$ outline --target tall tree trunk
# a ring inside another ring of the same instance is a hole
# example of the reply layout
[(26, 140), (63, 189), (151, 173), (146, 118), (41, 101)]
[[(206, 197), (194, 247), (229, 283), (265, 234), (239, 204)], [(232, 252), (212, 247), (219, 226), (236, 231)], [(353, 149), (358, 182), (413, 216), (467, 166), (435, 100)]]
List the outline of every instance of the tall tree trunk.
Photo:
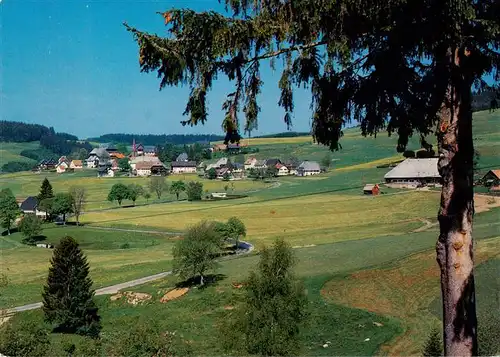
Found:
[(471, 91), (472, 81), (467, 75), (466, 60), (466, 51), (455, 49), (448, 53), (451, 67), (451, 79), (449, 83), (438, 129), (439, 159), (438, 168), (443, 180), (440, 209), (438, 216), (440, 227), (440, 233), (436, 247), (437, 259), (441, 272), (441, 283), (443, 307), (444, 351), (446, 356), (476, 356), (478, 351), (477, 342), (477, 323), (475, 303), (475, 291), (473, 271), (473, 249), (472, 224), (474, 212), (473, 189), (473, 157), (474, 153), (472, 131)]

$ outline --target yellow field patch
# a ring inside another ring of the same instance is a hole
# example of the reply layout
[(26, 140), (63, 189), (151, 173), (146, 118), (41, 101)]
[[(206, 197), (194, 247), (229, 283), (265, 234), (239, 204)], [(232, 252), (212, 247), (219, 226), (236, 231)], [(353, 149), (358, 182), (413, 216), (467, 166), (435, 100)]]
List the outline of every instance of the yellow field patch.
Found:
[[(313, 143), (313, 140), (311, 136), (300, 136), (296, 137), (274, 138), (258, 138), (242, 139), (239, 144), (250, 146), (264, 145), (283, 144), (292, 144), (309, 143)], [(212, 142), (211, 145), (222, 144), (224, 143), (221, 140), (216, 142)]]
[[(242, 200), (211, 202), (183, 202), (88, 213), (82, 218), (86, 222), (101, 225), (137, 225), (179, 231), (202, 220), (225, 220), (234, 215), (243, 220), (247, 228), (248, 239), (254, 242), (263, 241), (280, 236), (289, 237), (295, 243), (317, 243), (364, 238), (372, 232), (374, 237), (381, 234), (402, 233), (400, 225), (395, 232), (391, 226), (396, 223), (408, 223), (427, 216), (438, 204), (439, 194), (432, 192), (405, 192), (401, 194), (382, 195), (376, 197), (362, 196), (352, 196), (333, 194), (315, 195), (260, 202), (252, 198)], [(385, 225), (384, 229), (377, 229)]]
[(396, 155), (394, 156), (381, 159), (375, 160), (361, 164), (353, 165), (332, 170), (333, 173), (338, 172), (342, 172), (365, 169), (374, 168), (380, 165), (383, 165), (392, 163), (396, 161), (404, 159), (405, 158), (401, 155)]

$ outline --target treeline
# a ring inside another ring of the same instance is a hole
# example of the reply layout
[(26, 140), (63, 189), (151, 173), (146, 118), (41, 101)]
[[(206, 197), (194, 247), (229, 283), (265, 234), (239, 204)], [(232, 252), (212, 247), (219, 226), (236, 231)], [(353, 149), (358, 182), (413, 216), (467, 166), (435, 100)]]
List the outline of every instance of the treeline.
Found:
[(55, 132), (53, 128), (49, 128), (43, 125), (35, 124), (29, 124), (20, 122), (8, 121), (0, 121), (0, 142), (28, 142), (37, 141), (41, 139), (41, 137), (51, 135), (55, 135)]
[[(80, 151), (82, 148), (89, 152), (93, 149), (89, 142), (79, 142), (76, 137), (66, 133), (60, 134), (58, 133), (54, 135), (44, 136), (40, 139), (40, 146), (45, 149), (49, 150), (58, 155), (70, 155), (71, 153)], [(67, 139), (72, 137), (76, 139)]]
[(115, 143), (124, 143), (131, 144), (135, 138), (136, 143), (141, 143), (144, 145), (161, 145), (167, 143), (175, 145), (193, 144), (194, 143), (218, 141), (223, 140), (225, 136), (212, 134), (173, 134), (169, 135), (165, 134), (158, 135), (152, 134), (144, 134), (140, 135), (132, 134), (107, 134), (94, 138), (89, 138), (88, 140), (102, 143), (106, 143), (110, 142)]
[(279, 138), (294, 137), (305, 136), (309, 136), (312, 134), (309, 132), (297, 132), (291, 131), (289, 132), (285, 132), (273, 134), (263, 135), (259, 136), (255, 136), (255, 138)]

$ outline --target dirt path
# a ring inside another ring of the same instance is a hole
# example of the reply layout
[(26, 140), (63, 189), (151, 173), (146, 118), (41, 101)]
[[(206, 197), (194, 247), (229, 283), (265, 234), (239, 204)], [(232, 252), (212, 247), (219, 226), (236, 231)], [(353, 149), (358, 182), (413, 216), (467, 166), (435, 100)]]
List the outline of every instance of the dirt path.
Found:
[[(119, 292), (120, 290), (140, 285), (157, 280), (161, 279), (167, 276), (172, 274), (172, 271), (168, 271), (148, 276), (122, 283), (98, 289), (95, 291), (95, 295), (106, 295), (115, 294)], [(17, 312), (27, 311), (37, 309), (42, 307), (42, 302), (37, 303), (29, 304), (3, 310), (1, 312), (6, 315), (11, 315)], [(244, 248), (242, 252), (239, 253), (234, 257), (243, 255), (248, 254), (253, 251), (254, 248), (252, 244), (247, 242), (241, 241), (239, 246)]]
[(170, 232), (166, 231), (148, 230), (129, 229), (123, 228), (105, 227), (90, 225), (92, 224), (88, 224), (84, 226), (89, 228), (101, 230), (116, 231), (128, 232), (141, 233), (159, 234), (164, 235), (179, 235), (183, 233), (179, 232)]

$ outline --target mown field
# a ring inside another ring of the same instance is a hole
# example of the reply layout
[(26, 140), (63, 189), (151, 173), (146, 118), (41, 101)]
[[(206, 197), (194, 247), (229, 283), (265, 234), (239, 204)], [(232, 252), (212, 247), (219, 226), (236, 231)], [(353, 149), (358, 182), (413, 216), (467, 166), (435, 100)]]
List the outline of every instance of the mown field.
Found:
[[(307, 288), (309, 321), (303, 328), (303, 355), (316, 356), (347, 355), (393, 355), (398, 352), (410, 355), (418, 354), (429, 329), (439, 323), (432, 302), (439, 297), (439, 279), (433, 257), (433, 246), (438, 232), (434, 229), (423, 232), (340, 242), (294, 249), (298, 262), (296, 272)], [(97, 298), (104, 324), (102, 345), (109, 348), (114, 345), (124, 330), (135, 328), (140, 321), (154, 326), (155, 332), (173, 332), (187, 343), (195, 355), (219, 355), (223, 353), (220, 342), (223, 337), (219, 329), (232, 314), (237, 314), (243, 291), (233, 288), (233, 283), (240, 283), (256, 265), (259, 256), (253, 255), (222, 262), (217, 272), (223, 278), (218, 283), (202, 290), (194, 289), (182, 298), (164, 304), (159, 301), (163, 294), (174, 287), (177, 280), (172, 277), (131, 289), (133, 291), (150, 294), (153, 298), (145, 303), (134, 306), (122, 299), (111, 302), (109, 295)], [(478, 304), (488, 298), (488, 303), (479, 307), (480, 324), (485, 320), (487, 310), (490, 316), (496, 302), (489, 289), (494, 292), (498, 290), (494, 267), (483, 269), (485, 259), (494, 257), (499, 247), (498, 226), (493, 226), (498, 217), (499, 210), (478, 214), (475, 237), (478, 241), (478, 259), (479, 267), (476, 272), (478, 289)], [(92, 343), (71, 335), (55, 335), (51, 337), (54, 343), (52, 355), (62, 354), (62, 346), (70, 341), (82, 349)], [(21, 323), (28, 320), (42, 322), (43, 316), (39, 310), (16, 315), (11, 323)], [(328, 348), (322, 346), (329, 341)]]
[(23, 150), (34, 149), (39, 147), (39, 142), (21, 143), (12, 143), (0, 142), (0, 167), (7, 163), (11, 161), (20, 161), (27, 162), (35, 164), (35, 161), (26, 157), (19, 155)]
[[(31, 195), (37, 195), (40, 189), (41, 183), (45, 177), (51, 182), (55, 193), (62, 192), (67, 192), (71, 186), (80, 186), (85, 187), (87, 194), (87, 210), (96, 210), (117, 207), (116, 203), (107, 202), (107, 196), (113, 185), (117, 183), (122, 183), (126, 185), (133, 184), (138, 184), (148, 189), (149, 178), (140, 177), (125, 177), (103, 178), (97, 177), (97, 171), (92, 169), (88, 169), (78, 172), (60, 174), (47, 172), (39, 174), (29, 172), (21, 173), (0, 175), (0, 186), (11, 189), (17, 197), (24, 198)], [(270, 184), (257, 181), (235, 181), (233, 184), (216, 180), (207, 180), (200, 178), (194, 174), (188, 174), (184, 175), (172, 175), (167, 177), (167, 183), (177, 180), (182, 180), (186, 182), (194, 180), (203, 182), (203, 189), (212, 192), (224, 192), (224, 186), (229, 185), (228, 192), (237, 194), (268, 187)], [(147, 201), (142, 196), (137, 200), (136, 204), (144, 204), (158, 201), (153, 194), (152, 198)], [(175, 196), (168, 193), (162, 195), (161, 201), (171, 201), (176, 200)], [(182, 193), (179, 199), (185, 199), (186, 195)], [(124, 204), (131, 204), (131, 202), (125, 201)]]
[[(285, 238), (294, 248), (298, 261), (296, 272), (307, 288), (309, 321), (302, 329), (303, 355), (418, 355), (430, 328), (439, 324), (439, 277), (433, 249), (437, 235), (436, 216), (439, 200), (438, 191), (407, 191), (382, 188), (383, 194), (377, 197), (363, 196), (363, 184), (381, 182), (387, 170), (376, 166), (402, 158), (395, 151), (395, 139), (381, 135), (376, 138), (363, 138), (353, 129), (348, 129), (343, 139), (343, 150), (332, 154), (334, 167), (328, 173), (308, 178), (284, 177), (270, 183), (247, 181), (235, 182), (235, 192), (247, 192), (248, 198), (211, 202), (174, 202), (171, 196), (166, 198), (168, 202), (115, 209), (105, 199), (112, 184), (117, 182), (147, 184), (147, 179), (116, 178), (99, 179), (91, 172), (49, 176), (55, 191), (63, 191), (75, 184), (86, 186), (89, 193), (89, 209), (83, 216), (84, 227), (46, 227), (43, 234), (54, 244), (64, 235), (75, 236), (88, 256), (95, 285), (101, 287), (168, 270), (171, 266), (171, 250), (177, 236), (139, 232), (145, 230), (176, 233), (201, 220), (223, 220), (236, 215), (247, 225), (247, 240), (259, 248), (279, 237)], [(97, 297), (104, 325), (102, 346), (111, 346), (118, 341), (122, 333), (131, 329), (140, 321), (153, 325), (156, 332), (174, 331), (185, 340), (196, 355), (222, 355), (219, 326), (233, 314), (237, 314), (242, 292), (231, 284), (241, 282), (257, 264), (258, 253), (221, 262), (217, 271), (223, 279), (203, 290), (193, 289), (184, 297), (164, 304), (159, 302), (160, 297), (178, 282), (174, 276), (131, 289), (153, 295), (149, 302), (134, 307), (123, 300), (111, 301), (108, 295)], [(475, 215), (477, 296), (480, 328), (494, 330), (500, 325), (500, 312), (498, 308), (500, 235), (500, 207)], [(9, 279), (9, 286), (0, 293), (0, 308), (39, 301), (41, 288), (46, 277), (51, 250), (22, 246), (20, 233), (0, 237), (1, 264)], [(480, 174), (492, 167), (499, 167), (500, 115), (483, 113), (475, 113), (474, 127), (477, 148), (480, 153)], [(327, 151), (303, 138), (260, 139), (258, 157), (286, 157), (291, 154), (303, 159), (321, 160)], [(11, 187), (18, 197), (37, 194), (43, 176), (30, 174), (0, 176), (2, 187)], [(52, 335), (54, 343), (49, 355), (63, 355), (62, 346), (71, 341), (77, 345), (77, 350), (90, 342), (74, 336)], [(32, 320), (42, 324), (41, 310), (16, 315), (9, 323), (17, 324)], [(204, 187), (210, 191), (222, 190), (225, 183), (203, 180)], [(491, 354), (500, 353), (500, 347), (489, 339), (487, 344)], [(168, 177), (168, 179), (198, 179), (193, 175)], [(109, 231), (101, 228), (129, 229), (138, 231)]]

